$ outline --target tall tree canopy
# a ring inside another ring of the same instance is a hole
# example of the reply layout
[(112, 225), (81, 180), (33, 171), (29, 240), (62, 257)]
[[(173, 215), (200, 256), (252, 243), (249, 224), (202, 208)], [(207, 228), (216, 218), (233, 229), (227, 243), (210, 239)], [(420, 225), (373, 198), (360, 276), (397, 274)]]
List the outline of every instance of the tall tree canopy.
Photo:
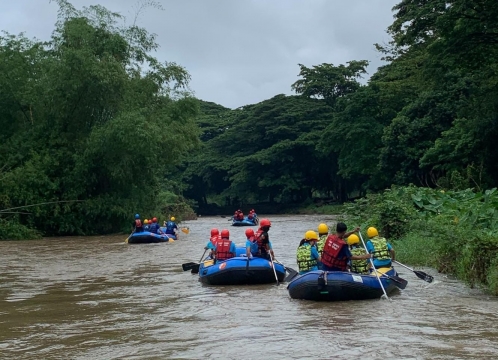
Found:
[(197, 113), (197, 104), (186, 92), (189, 76), (185, 69), (174, 63), (161, 63), (149, 54), (157, 47), (155, 36), (136, 26), (120, 25), (121, 17), (100, 6), (91, 6), (78, 11), (67, 1), (59, 0), (59, 16), (51, 40), (45, 43), (30, 40), (23, 36), (3, 35), (0, 39), (0, 127), (5, 130), (0, 133), (0, 177), (0, 210), (47, 202), (56, 203), (25, 208), (29, 215), (3, 214), (26, 225), (32, 226), (47, 234), (66, 234), (107, 232), (122, 229), (135, 211), (159, 211), (164, 202), (160, 201), (169, 168), (197, 144), (197, 130), (193, 120)]
[[(209, 197), (216, 201), (218, 194), (241, 198), (246, 202), (266, 199), (281, 202), (302, 201), (313, 196), (333, 196), (339, 202), (366, 191), (376, 191), (394, 184), (415, 184), (427, 186), (459, 187), (474, 186), (481, 188), (498, 184), (498, 151), (494, 143), (498, 133), (498, 2), (490, 0), (415, 1), (403, 0), (393, 8), (395, 22), (387, 29), (393, 40), (386, 45), (376, 45), (386, 61), (371, 77), (366, 85), (358, 81), (366, 72), (368, 61), (352, 60), (345, 64), (336, 65), (325, 63), (309, 67), (299, 63), (299, 79), (291, 87), (299, 97), (281, 96), (235, 110), (224, 109), (212, 124), (217, 124), (216, 135), (203, 143), (202, 161), (192, 160), (197, 166), (195, 175), (187, 169), (187, 181), (193, 189), (203, 184), (203, 202)], [(207, 113), (198, 124), (206, 128)], [(193, 178), (203, 180), (194, 186)]]

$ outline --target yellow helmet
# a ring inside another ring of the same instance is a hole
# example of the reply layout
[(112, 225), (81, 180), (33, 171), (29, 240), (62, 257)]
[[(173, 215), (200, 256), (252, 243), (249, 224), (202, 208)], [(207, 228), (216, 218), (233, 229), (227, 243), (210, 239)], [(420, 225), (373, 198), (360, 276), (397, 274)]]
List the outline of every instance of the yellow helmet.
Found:
[(304, 238), (306, 239), (304, 240), (318, 240), (318, 236), (316, 232), (311, 230), (308, 230), (305, 234)]
[(347, 239), (348, 246), (349, 245), (359, 244), (360, 240), (358, 236), (356, 234), (351, 234)]
[(324, 234), (328, 234), (329, 230), (328, 226), (324, 223), (320, 223), (322, 224), (319, 224), (318, 228), (318, 232), (320, 235)]
[(148, 224), (149, 223), (148, 219), (145, 219), (144, 222), (144, 224)]
[(171, 217), (170, 221), (171, 219), (171, 221), (175, 221), (175, 217)]
[(372, 238), (379, 235), (377, 229), (373, 227), (369, 227), (367, 230), (367, 236), (370, 238)]

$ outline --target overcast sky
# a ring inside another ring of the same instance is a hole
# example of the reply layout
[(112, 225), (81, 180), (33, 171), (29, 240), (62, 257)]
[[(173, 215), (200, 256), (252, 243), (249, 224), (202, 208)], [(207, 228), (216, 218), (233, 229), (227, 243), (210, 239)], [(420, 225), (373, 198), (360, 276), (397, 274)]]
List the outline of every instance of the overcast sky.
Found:
[[(162, 61), (174, 61), (185, 67), (192, 76), (191, 87), (198, 98), (218, 103), (231, 108), (258, 102), (278, 94), (292, 94), (290, 87), (298, 78), (299, 62), (309, 67), (323, 63), (341, 64), (351, 60), (370, 60), (369, 75), (373, 74), (382, 61), (372, 44), (389, 42), (389, 37), (386, 30), (393, 20), (392, 8), (399, 0), (157, 0), (164, 8), (164, 12), (150, 8), (142, 13), (137, 23), (157, 35), (160, 47), (155, 56)], [(0, 0), (0, 29), (16, 34), (24, 31), (27, 36), (44, 40), (49, 38), (56, 20), (58, 5), (48, 0)], [(79, 8), (86, 5), (100, 4), (131, 19), (134, 17), (137, 0), (71, 0), (72, 4)]]

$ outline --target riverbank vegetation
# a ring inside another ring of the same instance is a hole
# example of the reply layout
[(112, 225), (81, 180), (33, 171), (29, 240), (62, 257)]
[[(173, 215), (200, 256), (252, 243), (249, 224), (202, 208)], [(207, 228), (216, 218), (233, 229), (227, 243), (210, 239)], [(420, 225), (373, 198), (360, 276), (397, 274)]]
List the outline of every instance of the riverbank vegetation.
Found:
[(359, 82), (368, 69), (368, 61), (352, 60), (343, 66), (326, 63), (310, 66), (300, 64), (298, 81), (290, 85), (297, 95), (291, 96), (279, 95), (259, 103), (231, 110), (216, 104), (203, 102), (197, 123), (201, 131), (202, 150), (184, 161), (182, 180), (187, 185), (185, 195), (196, 200), (201, 209), (209, 203), (238, 206), (260, 202), (302, 204), (318, 197), (339, 203), (373, 192), (381, 191), (395, 184), (449, 189), (474, 188), (478, 190), (493, 188), (498, 182), (498, 149), (495, 145), (498, 128), (498, 3), (494, 1), (434, 0), (423, 2), (404, 0), (394, 7), (394, 23), (387, 29), (393, 40), (387, 44), (376, 45), (386, 64), (373, 73), (366, 84)]
[(369, 195), (344, 206), (347, 221), (353, 224), (360, 224), (364, 230), (369, 226), (376, 226), (385, 237), (393, 241), (399, 260), (410, 264), (435, 267), (441, 273), (452, 274), (472, 285), (485, 285), (493, 294), (498, 295), (498, 238), (496, 234), (498, 230), (498, 191), (494, 188), (490, 190), (476, 192), (469, 189), (450, 191), (409, 186), (411, 187), (394, 187), (381, 193)]
[(58, 0), (59, 9), (58, 20), (49, 42), (31, 40), (23, 35), (4, 34), (0, 38), (0, 169), (0, 238), (18, 238), (33, 237), (37, 234), (52, 235), (109, 233), (130, 228), (132, 214), (138, 210), (144, 214), (168, 214), (182, 206), (185, 201), (175, 189), (179, 186), (167, 176), (183, 156), (198, 145), (197, 129), (194, 120), (198, 110), (197, 102), (188, 91), (189, 73), (176, 63), (162, 63), (148, 54), (157, 47), (154, 35), (133, 24), (127, 25), (120, 16), (100, 6), (91, 6), (78, 10), (65, 0)]

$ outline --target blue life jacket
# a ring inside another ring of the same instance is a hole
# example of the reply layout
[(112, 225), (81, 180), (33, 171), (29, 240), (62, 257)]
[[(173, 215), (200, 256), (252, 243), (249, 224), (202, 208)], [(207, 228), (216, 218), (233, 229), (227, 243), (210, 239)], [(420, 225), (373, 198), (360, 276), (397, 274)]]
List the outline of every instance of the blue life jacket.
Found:
[(159, 225), (156, 223), (151, 223), (153, 224), (149, 225), (149, 231), (153, 233), (157, 234), (159, 229)]
[(175, 234), (174, 229), (177, 229), (177, 227), (176, 223), (172, 221), (168, 221), (166, 225), (166, 233), (169, 234)]

